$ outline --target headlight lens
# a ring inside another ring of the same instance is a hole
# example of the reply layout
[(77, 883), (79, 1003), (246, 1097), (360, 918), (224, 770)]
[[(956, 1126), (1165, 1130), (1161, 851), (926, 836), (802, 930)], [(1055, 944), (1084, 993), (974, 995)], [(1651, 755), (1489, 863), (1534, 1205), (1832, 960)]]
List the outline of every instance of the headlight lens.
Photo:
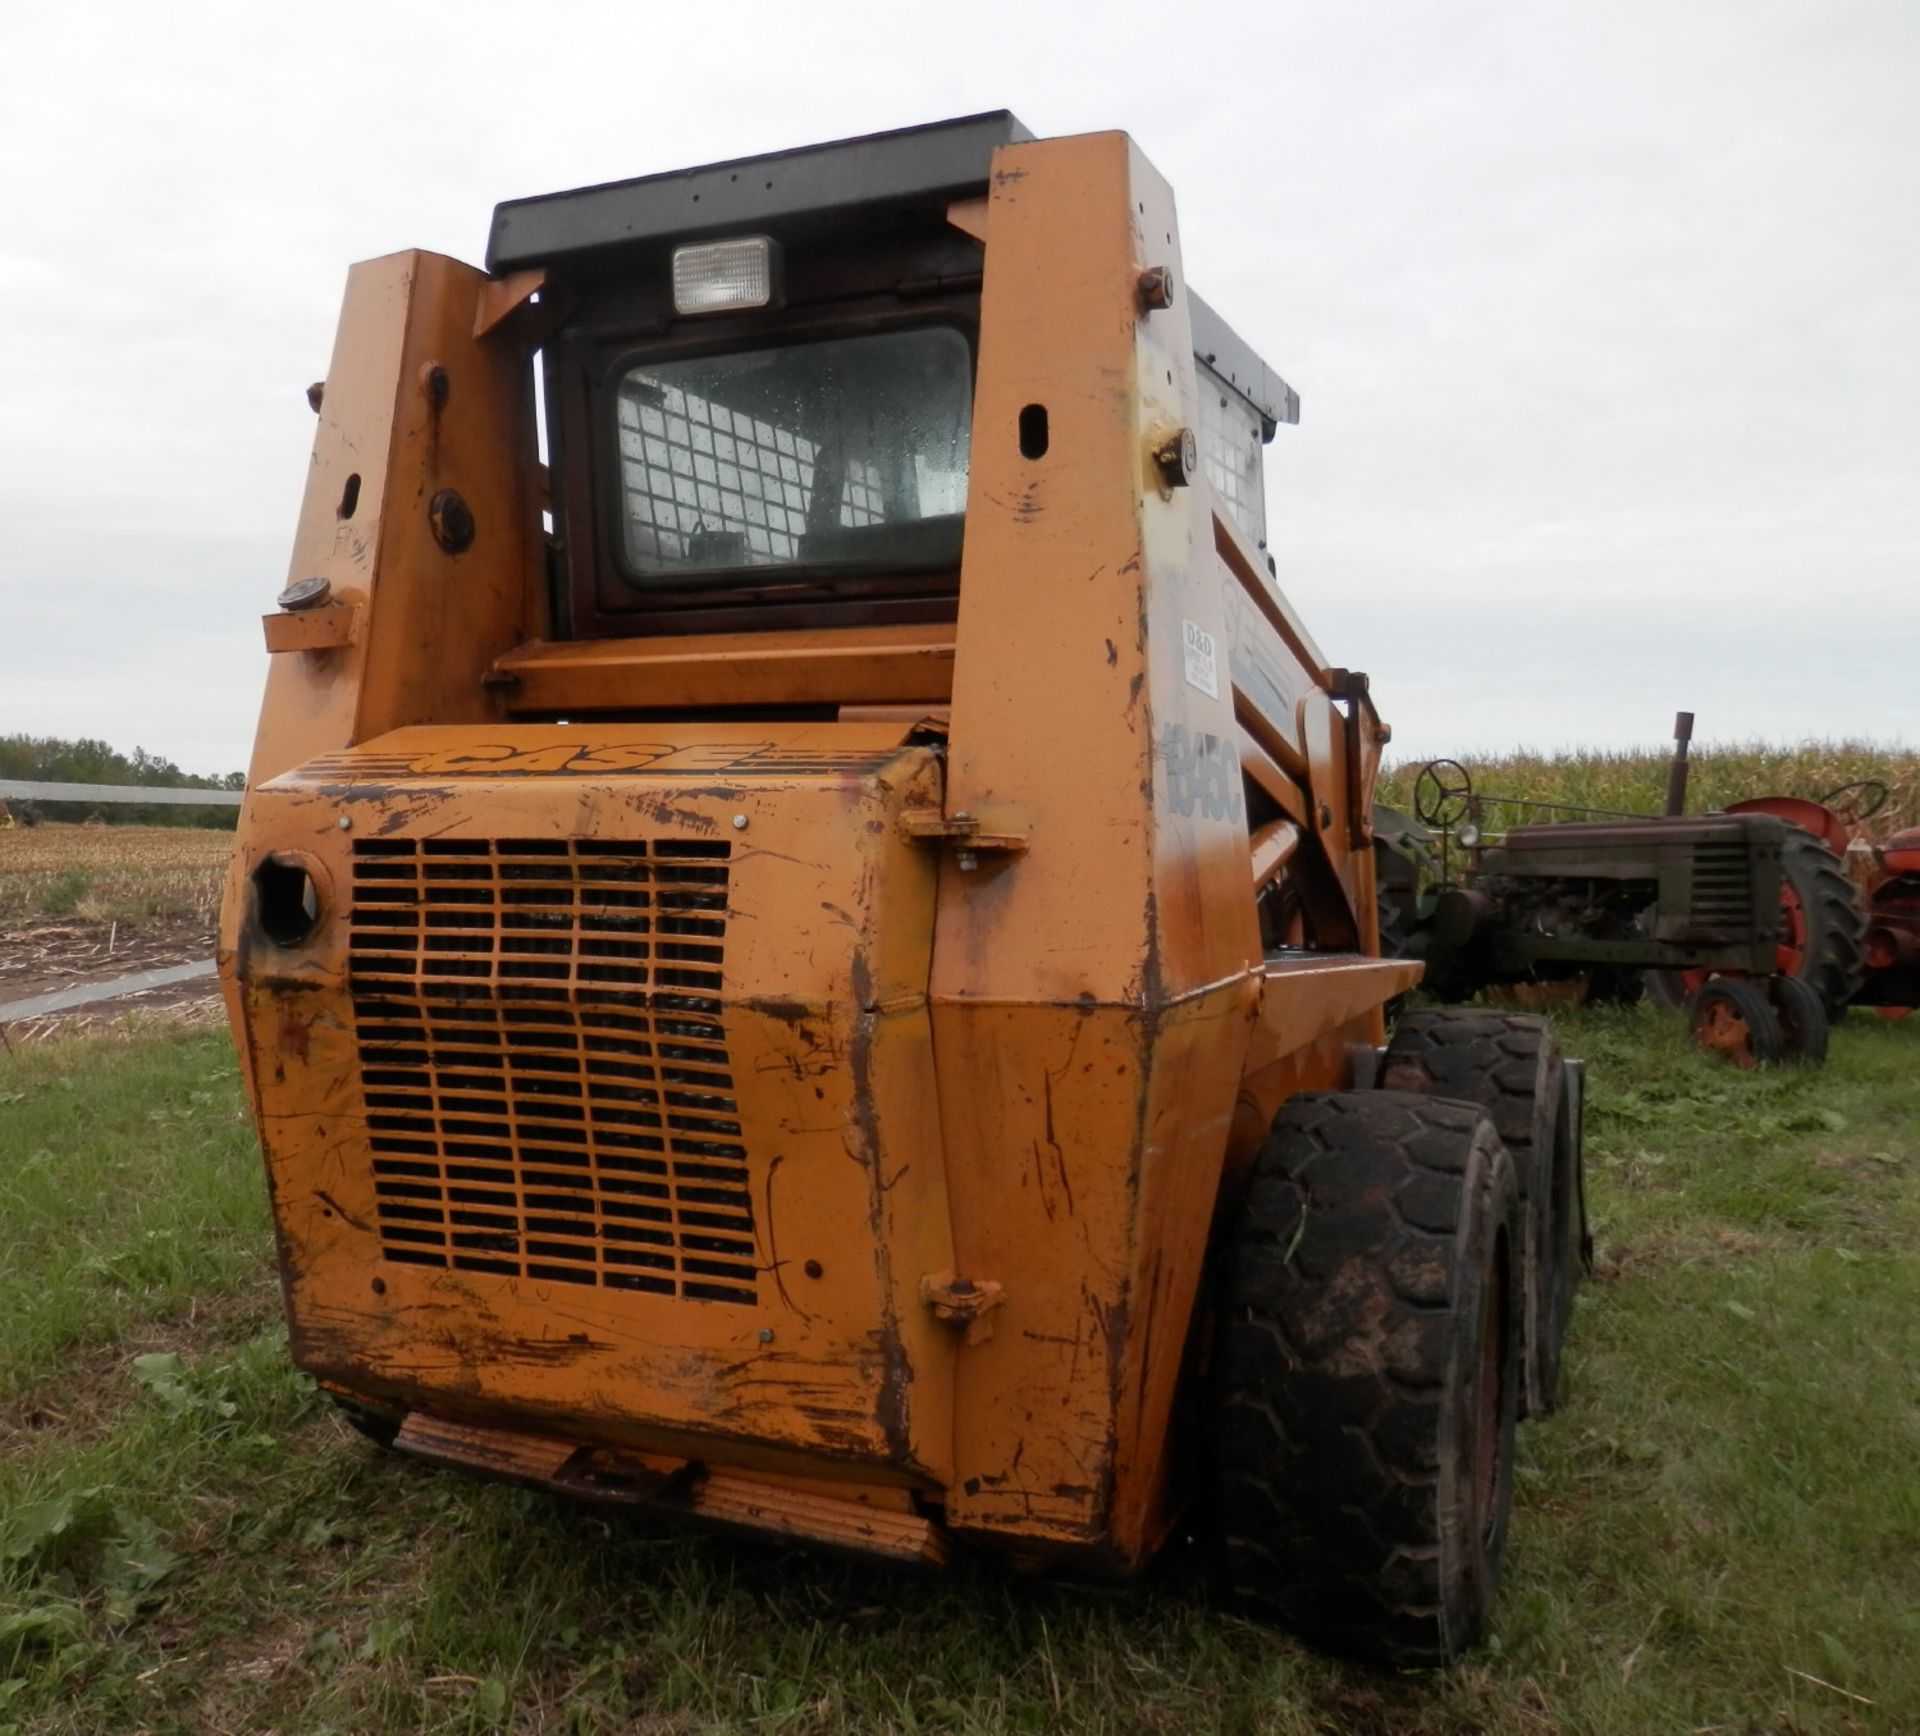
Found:
[(673, 295), (675, 308), (682, 315), (774, 307), (779, 294), (777, 245), (767, 236), (754, 236), (676, 248), (672, 257)]

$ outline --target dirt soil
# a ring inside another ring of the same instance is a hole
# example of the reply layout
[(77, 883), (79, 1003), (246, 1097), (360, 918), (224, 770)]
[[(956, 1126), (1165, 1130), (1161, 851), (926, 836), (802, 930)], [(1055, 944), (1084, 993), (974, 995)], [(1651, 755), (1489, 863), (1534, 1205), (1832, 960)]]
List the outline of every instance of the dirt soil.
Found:
[[(69, 918), (39, 919), (0, 929), (0, 1005), (96, 982), (107, 982), (138, 972), (211, 959), (216, 936), (211, 921), (184, 912), (133, 921), (111, 922)], [(106, 1028), (134, 1013), (167, 1015), (197, 1021), (215, 1016), (219, 1005), (217, 981), (210, 978), (156, 988), (7, 1026), (9, 1041), (32, 1040), (52, 1034)]]

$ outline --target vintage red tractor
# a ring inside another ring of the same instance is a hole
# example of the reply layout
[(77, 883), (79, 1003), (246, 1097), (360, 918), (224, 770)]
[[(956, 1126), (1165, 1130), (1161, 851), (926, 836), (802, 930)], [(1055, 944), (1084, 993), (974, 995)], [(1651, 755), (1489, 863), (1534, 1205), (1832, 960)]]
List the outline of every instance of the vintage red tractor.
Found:
[[(1833, 974), (1837, 1003), (1872, 1007), (1889, 1017), (1902, 1017), (1920, 1004), (1920, 826), (1888, 832), (1869, 824), (1886, 810), (1890, 793), (1886, 784), (1876, 779), (1845, 785), (1816, 801), (1789, 796), (1768, 796), (1730, 805), (1728, 812), (1766, 813), (1785, 820), (1815, 838), (1842, 866), (1866, 918), (1856, 961), (1849, 962), (1850, 945), (1828, 941), (1817, 911), (1799, 910), (1792, 883), (1782, 889), (1788, 933), (1803, 949), (1817, 939), (1826, 945), (1829, 957), (1820, 961)], [(1822, 874), (1816, 884), (1830, 890), (1830, 879)], [(1850, 941), (1852, 927), (1837, 925)]]

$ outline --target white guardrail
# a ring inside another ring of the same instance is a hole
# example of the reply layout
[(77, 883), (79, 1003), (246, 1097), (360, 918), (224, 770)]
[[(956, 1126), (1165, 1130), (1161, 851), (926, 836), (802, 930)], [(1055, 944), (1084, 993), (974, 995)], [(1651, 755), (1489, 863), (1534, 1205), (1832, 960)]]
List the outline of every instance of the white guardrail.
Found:
[(62, 803), (118, 803), (143, 805), (220, 806), (239, 806), (244, 798), (244, 791), (168, 787), (124, 786), (83, 783), (25, 781), (0, 779), (0, 801), (40, 801)]
[[(111, 785), (0, 779), (0, 801), (154, 804), (208, 807), (241, 805), (245, 792), (231, 790)], [(215, 961), (207, 960), (141, 972), (109, 982), (82, 984), (0, 1006), (0, 1027), (214, 974)]]

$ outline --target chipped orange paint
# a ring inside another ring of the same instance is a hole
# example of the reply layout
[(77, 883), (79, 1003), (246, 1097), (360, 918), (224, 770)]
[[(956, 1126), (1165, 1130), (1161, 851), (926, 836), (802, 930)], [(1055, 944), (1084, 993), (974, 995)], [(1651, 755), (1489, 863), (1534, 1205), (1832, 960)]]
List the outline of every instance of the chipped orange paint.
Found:
[[(1171, 488), (1153, 455), (1200, 417), (1186, 304), (1143, 310), (1140, 272), (1182, 266), (1171, 192), (1123, 134), (1016, 144), (997, 153), (990, 191), (952, 216), (986, 245), (965, 548), (957, 621), (569, 643), (547, 616), (525, 280), (507, 284), (418, 252), (354, 269), (326, 391), (291, 576), (326, 578), (344, 630), (269, 625), (276, 650), (222, 923), (221, 972), (265, 1154), (296, 1358), (331, 1390), (407, 1421), (410, 1449), (595, 1495), (676, 1503), (715, 1520), (935, 1564), (956, 1535), (1014, 1557), (1130, 1571), (1152, 1553), (1185, 1497), (1176, 1423), (1191, 1402), (1207, 1243), (1272, 1115), (1293, 1090), (1345, 1084), (1349, 1045), (1380, 1040), (1382, 1004), (1416, 973), (1348, 950), (1267, 961), (1253, 899), (1260, 882), (1296, 880), (1364, 946), (1374, 925), (1365, 818), (1382, 735), (1342, 714), (1325, 661), (1205, 483)], [(309, 872), (321, 909), (307, 939), (268, 938), (268, 859)], [(460, 554), (437, 544), (425, 504), (451, 488), (472, 506), (478, 534)], [(1048, 451), (1026, 458), (1012, 432), (1028, 405), (1047, 407)], [(1220, 647), (1214, 691), (1188, 676), (1187, 642)], [(1287, 815), (1249, 837), (1249, 789)], [(796, 705), (835, 721), (780, 721)]]

